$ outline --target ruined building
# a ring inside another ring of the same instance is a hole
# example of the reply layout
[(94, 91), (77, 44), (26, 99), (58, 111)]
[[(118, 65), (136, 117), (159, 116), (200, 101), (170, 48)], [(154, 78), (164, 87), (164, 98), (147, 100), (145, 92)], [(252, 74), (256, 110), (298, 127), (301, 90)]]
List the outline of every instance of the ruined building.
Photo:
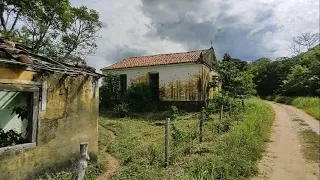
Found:
[(67, 165), (79, 155), (79, 146), (81, 142), (89, 142), (89, 153), (92, 160), (96, 159), (98, 148), (98, 80), (101, 75), (96, 73), (94, 69), (87, 66), (84, 61), (79, 61), (75, 65), (71, 65), (55, 61), (55, 60), (32, 53), (28, 47), (2, 39), (0, 39), (0, 179), (35, 179), (38, 175), (49, 171), (56, 170)]

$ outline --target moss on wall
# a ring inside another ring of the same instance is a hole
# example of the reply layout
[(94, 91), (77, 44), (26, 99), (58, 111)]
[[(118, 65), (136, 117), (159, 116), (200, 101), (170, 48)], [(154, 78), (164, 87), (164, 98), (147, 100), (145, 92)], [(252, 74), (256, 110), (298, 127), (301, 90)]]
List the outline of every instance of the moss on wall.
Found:
[[(56, 169), (60, 166), (79, 153), (79, 146), (81, 142), (89, 142), (89, 152), (94, 160), (98, 150), (98, 87), (97, 80), (92, 77), (83, 77), (85, 76), (71, 77), (57, 74), (53, 74), (43, 79), (47, 82), (47, 87), (46, 110), (40, 111), (38, 121), (37, 147), (26, 150), (25, 149), (15, 152), (10, 152), (0, 155), (1, 166), (0, 167), (0, 177), (7, 179), (32, 179), (41, 172), (45, 172), (49, 170)], [(3, 77), (1, 73), (0, 78)]]

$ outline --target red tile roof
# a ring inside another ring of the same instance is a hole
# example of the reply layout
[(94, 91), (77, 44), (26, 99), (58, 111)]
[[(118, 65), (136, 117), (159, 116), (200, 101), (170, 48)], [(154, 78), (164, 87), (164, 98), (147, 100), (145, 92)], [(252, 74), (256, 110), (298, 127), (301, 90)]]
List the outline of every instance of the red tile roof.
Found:
[(125, 68), (138, 67), (152, 66), (159, 65), (174, 64), (181, 63), (196, 62), (200, 56), (201, 51), (203, 55), (207, 50), (196, 50), (198, 51), (182, 52), (180, 53), (162, 54), (147, 56), (134, 57), (130, 57), (114, 64), (110, 66), (104, 68), (101, 70), (121, 69)]

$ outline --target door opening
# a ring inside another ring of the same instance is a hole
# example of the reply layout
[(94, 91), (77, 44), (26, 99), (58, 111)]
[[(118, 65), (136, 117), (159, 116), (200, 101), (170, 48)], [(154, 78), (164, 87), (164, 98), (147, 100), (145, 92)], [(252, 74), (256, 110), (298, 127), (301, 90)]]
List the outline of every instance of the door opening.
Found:
[(151, 92), (153, 101), (154, 100), (159, 100), (159, 73), (151, 73), (153, 74), (149, 74), (149, 85)]

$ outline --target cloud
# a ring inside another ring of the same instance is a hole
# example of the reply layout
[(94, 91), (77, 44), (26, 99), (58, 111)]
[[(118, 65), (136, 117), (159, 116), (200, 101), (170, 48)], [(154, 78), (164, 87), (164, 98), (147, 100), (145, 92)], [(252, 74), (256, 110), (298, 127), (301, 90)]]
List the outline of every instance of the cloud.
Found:
[(119, 0), (110, 0), (106, 1), (94, 0), (85, 0), (83, 1), (71, 0), (72, 5), (78, 6), (85, 5), (99, 12), (103, 27), (100, 32), (100, 37), (97, 41), (98, 49), (96, 54), (88, 57), (89, 64), (99, 69), (121, 60), (129, 56), (135, 56), (162, 53), (178, 52), (182, 51), (209, 48), (211, 39), (218, 57), (222, 57), (223, 53), (227, 52), (236, 58), (247, 60), (253, 60), (262, 57), (275, 58), (281, 56), (290, 56), (287, 46), (291, 41), (293, 37), (299, 35), (304, 32), (319, 33), (319, 0), (313, 0), (304, 1), (298, 0), (220, 0)]

